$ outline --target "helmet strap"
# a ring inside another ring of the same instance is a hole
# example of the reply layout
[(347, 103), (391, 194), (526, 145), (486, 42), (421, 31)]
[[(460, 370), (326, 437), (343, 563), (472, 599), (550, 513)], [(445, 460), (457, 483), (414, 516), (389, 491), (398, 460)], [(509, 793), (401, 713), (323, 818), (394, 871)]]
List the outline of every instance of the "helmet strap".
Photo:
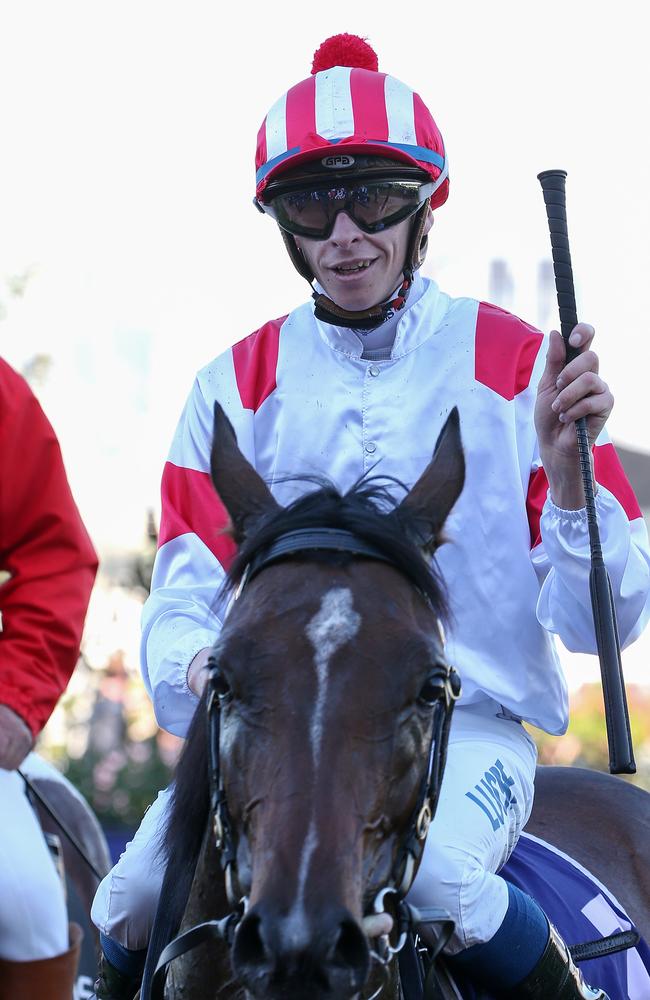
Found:
[(311, 286), (315, 277), (310, 268), (306, 259), (298, 247), (292, 234), (289, 233), (280, 227), (278, 227), (291, 260), (299, 274), (308, 281)]
[(316, 319), (338, 326), (364, 330), (371, 330), (377, 327), (390, 318), (406, 304), (413, 280), (413, 271), (407, 267), (404, 271), (403, 281), (395, 296), (390, 300), (366, 310), (358, 311), (345, 310), (324, 294), (314, 291), (312, 295), (315, 303), (314, 312)]
[(407, 253), (407, 263), (410, 259), (410, 267), (412, 271), (419, 269), (424, 262), (428, 241), (428, 235), (424, 234), (431, 199), (428, 198), (415, 215), (411, 235), (411, 239), (409, 249)]

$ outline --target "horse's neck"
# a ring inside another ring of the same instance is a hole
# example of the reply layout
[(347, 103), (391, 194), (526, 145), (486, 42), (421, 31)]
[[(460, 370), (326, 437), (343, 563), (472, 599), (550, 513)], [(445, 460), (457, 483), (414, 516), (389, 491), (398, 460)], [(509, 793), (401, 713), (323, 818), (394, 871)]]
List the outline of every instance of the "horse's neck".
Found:
[(205, 834), (186, 908), (180, 930), (185, 930), (205, 920), (218, 919), (227, 915), (231, 909), (227, 899), (222, 872), (210, 825)]
[[(183, 983), (184, 991), (182, 995), (202, 1000), (213, 1000), (217, 997), (221, 1000), (241, 1000), (243, 993), (233, 982), (229, 953), (225, 945), (214, 943), (208, 947), (202, 946), (173, 962), (171, 978)], [(181, 932), (205, 921), (222, 918), (230, 912), (231, 908), (227, 900), (222, 872), (210, 828), (204, 839), (188, 901), (181, 924)]]

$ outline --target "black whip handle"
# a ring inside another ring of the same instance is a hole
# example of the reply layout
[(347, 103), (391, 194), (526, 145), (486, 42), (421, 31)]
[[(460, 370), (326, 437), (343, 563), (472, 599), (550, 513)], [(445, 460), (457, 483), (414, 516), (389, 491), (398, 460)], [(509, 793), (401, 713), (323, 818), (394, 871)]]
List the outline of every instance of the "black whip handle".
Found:
[[(583, 416), (575, 422), (588, 523), (591, 555), (590, 592), (603, 689), (609, 753), (609, 770), (615, 774), (636, 772), (627, 704), (615, 607), (609, 578), (602, 554), (595, 504), (595, 493), (586, 420)], [(568, 231), (566, 207), (566, 170), (548, 170), (537, 175), (542, 187), (550, 235), (557, 297), (562, 335), (565, 342), (567, 364), (581, 352), (569, 344), (569, 336), (578, 321)]]

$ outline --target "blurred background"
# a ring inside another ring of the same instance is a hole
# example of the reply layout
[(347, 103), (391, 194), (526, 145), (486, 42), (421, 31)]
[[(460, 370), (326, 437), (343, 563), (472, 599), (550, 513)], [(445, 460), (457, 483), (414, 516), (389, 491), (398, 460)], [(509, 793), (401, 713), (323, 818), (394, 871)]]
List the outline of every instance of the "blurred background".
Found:
[[(365, 36), (379, 54), (380, 67), (421, 92), (444, 135), (450, 162), (451, 198), (437, 214), (424, 271), (451, 294), (491, 300), (546, 330), (557, 323), (545, 214), (536, 173), (557, 166), (567, 170), (568, 211), (580, 317), (597, 326), (601, 369), (618, 399), (609, 427), (646, 515), (650, 507), (650, 442), (646, 412), (648, 356), (642, 294), (650, 269), (650, 191), (647, 181), (649, 76), (642, 3), (626, 0), (615, 9), (591, 2), (469, 2), (399, 7), (381, 0), (321, 6), (318, 16), (303, 3), (255, 4), (229, 11), (215, 2), (25, 0), (2, 3), (0, 78), (0, 354), (29, 378), (59, 436), (74, 494), (102, 560), (78, 669), (39, 746), (87, 796), (118, 846), (171, 772), (179, 741), (158, 730), (138, 674), (139, 615), (149, 584), (159, 516), (159, 479), (171, 436), (196, 370), (232, 343), (307, 298), (307, 287), (290, 266), (275, 227), (252, 208), (256, 132), (269, 107), (287, 88), (308, 75), (314, 50), (327, 36), (344, 30)], [(573, 721), (567, 736), (551, 739), (535, 733), (543, 761), (607, 769), (607, 755), (597, 659), (562, 653), (572, 692)], [(650, 635), (624, 653), (640, 782), (650, 788)]]

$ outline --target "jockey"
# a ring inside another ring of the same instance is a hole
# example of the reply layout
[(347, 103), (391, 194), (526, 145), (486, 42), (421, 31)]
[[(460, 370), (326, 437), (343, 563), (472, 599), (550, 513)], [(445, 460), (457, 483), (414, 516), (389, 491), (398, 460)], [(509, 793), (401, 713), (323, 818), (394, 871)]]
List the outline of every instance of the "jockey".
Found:
[[(179, 425), (164, 474), (160, 546), (143, 621), (143, 672), (161, 725), (179, 736), (186, 732), (206, 680), (207, 655), (221, 626), (221, 610), (213, 601), (233, 546), (217, 529), (225, 521), (208, 479), (213, 403), (220, 400), (236, 430), (239, 446), (282, 504), (296, 498), (285, 474), (326, 474), (344, 491), (372, 468), (412, 486), (429, 460), (438, 432), (453, 405), (460, 409), (467, 466), (466, 487), (447, 527), (452, 541), (437, 557), (451, 596), (454, 626), (448, 637), (448, 655), (463, 677), (463, 696), (454, 714), (441, 799), (409, 900), (448, 911), (456, 927), (447, 949), (449, 960), (496, 996), (606, 999), (602, 989), (588, 987), (538, 904), (498, 876), (531, 812), (537, 751), (521, 720), (556, 734), (567, 728), (568, 694), (551, 633), (572, 649), (595, 652), (588, 584), (589, 548), (574, 421), (585, 414), (595, 457), (598, 514), (623, 643), (633, 641), (648, 620), (650, 552), (640, 511), (604, 429), (614, 399), (599, 375), (591, 326), (578, 324), (570, 339), (582, 353), (566, 367), (564, 340), (555, 332), (548, 338), (505, 311), (468, 299), (452, 299), (419, 274), (434, 216), (449, 194), (447, 156), (440, 132), (421, 98), (398, 80), (379, 72), (375, 54), (363, 40), (345, 34), (328, 40), (317, 53), (311, 75), (273, 104), (259, 132), (256, 157), (258, 209), (276, 221), (293, 264), (312, 287), (312, 301), (263, 327), (200, 371)], [(136, 836), (98, 891), (92, 911), (104, 948), (97, 998), (130, 998), (140, 976), (162, 874), (156, 854), (156, 835), (163, 826), (169, 799), (165, 790), (149, 810)], [(496, 812), (484, 801), (482, 781), (499, 803)]]
[(0, 454), (3, 458), (0, 485), (0, 798), (3, 820), (0, 824), (0, 996), (20, 1000), (46, 996), (52, 1000), (70, 1000), (79, 954), (78, 928), (69, 928), (63, 887), (35, 815), (26, 796), (24, 782), (15, 769), (23, 763), (66, 686), (77, 661), (84, 620), (97, 567), (96, 556), (70, 491), (59, 446), (50, 424), (25, 380), (0, 358)]

